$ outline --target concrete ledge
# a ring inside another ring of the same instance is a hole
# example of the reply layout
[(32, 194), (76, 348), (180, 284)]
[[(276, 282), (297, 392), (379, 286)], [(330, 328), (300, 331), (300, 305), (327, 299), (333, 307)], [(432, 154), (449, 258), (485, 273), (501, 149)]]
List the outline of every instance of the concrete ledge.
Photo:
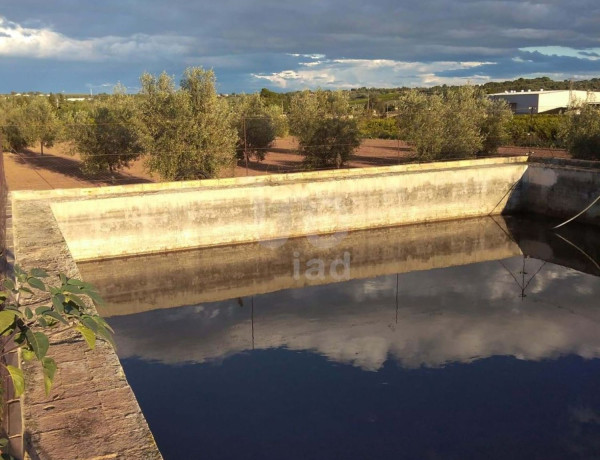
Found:
[(487, 166), (523, 163), (528, 162), (528, 156), (504, 157), (448, 161), (444, 162), (418, 163), (392, 166), (330, 170), (283, 174), (202, 180), (173, 182), (150, 183), (88, 188), (59, 189), (39, 191), (18, 191), (12, 192), (17, 200), (30, 200), (51, 199), (55, 201), (72, 198), (92, 198), (106, 196), (114, 196), (153, 192), (175, 192), (187, 189), (204, 189), (253, 185), (259, 186), (302, 181), (315, 181), (363, 176), (373, 176), (406, 172), (421, 172), (477, 166)]
[[(376, 168), (326, 171), (197, 182), (134, 185), (114, 188), (49, 192), (46, 196), (52, 203), (52, 210), (75, 260), (79, 261), (228, 244), (233, 244), (301, 236), (480, 216), (512, 210), (517, 206), (519, 189), (515, 187), (527, 169), (526, 157), (510, 157)], [(31, 199), (27, 192), (16, 195), (17, 199)]]
[[(58, 369), (55, 378), (55, 384), (49, 397), (45, 396), (41, 369), (38, 363), (26, 363), (22, 365), (26, 376), (27, 388), (23, 398), (23, 413), (26, 458), (39, 459), (85, 459), (100, 458), (157, 460), (162, 458), (133, 393), (128, 384), (115, 351), (107, 343), (99, 341), (95, 350), (90, 351), (80, 338), (73, 333), (67, 332), (53, 338), (49, 354), (57, 361)], [(20, 201), (13, 196), (13, 237), (16, 263), (27, 269), (38, 267), (44, 268), (52, 277), (61, 272), (68, 276), (82, 278), (53, 216), (48, 201)], [(47, 303), (47, 298), (35, 297), (25, 300), (32, 307)]]

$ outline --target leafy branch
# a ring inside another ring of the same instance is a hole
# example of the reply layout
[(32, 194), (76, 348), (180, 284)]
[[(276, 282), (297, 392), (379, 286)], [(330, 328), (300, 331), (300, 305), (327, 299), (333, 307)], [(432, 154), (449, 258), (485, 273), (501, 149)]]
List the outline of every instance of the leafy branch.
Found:
[[(112, 336), (113, 331), (103, 318), (93, 312), (85, 302), (86, 297), (97, 304), (103, 304), (101, 297), (91, 284), (59, 274), (59, 285), (54, 286), (44, 281), (49, 276), (43, 269), (35, 268), (26, 272), (16, 265), (14, 280), (6, 279), (0, 291), (0, 335), (2, 342), (0, 349), (0, 358), (4, 358), (9, 353), (21, 349), (22, 356), (25, 361), (38, 360), (42, 367), (46, 395), (49, 394), (57, 368), (56, 361), (47, 355), (52, 337), (70, 330), (76, 330), (92, 350), (95, 346), (96, 339), (101, 338), (115, 346)], [(16, 396), (20, 396), (25, 391), (25, 379), (21, 368), (1, 363), (7, 370), (12, 380)], [(22, 305), (22, 297), (35, 295), (35, 291), (47, 292), (50, 296), (49, 304), (34, 309)]]

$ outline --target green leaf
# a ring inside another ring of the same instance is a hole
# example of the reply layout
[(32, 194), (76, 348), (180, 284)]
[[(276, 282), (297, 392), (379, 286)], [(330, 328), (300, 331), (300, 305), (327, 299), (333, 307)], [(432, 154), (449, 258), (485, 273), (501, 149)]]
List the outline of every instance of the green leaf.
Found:
[(64, 307), (63, 302), (65, 301), (65, 297), (61, 294), (58, 294), (52, 297), (52, 301), (53, 305), (57, 312), (61, 313), (60, 314), (64, 313)]
[(34, 359), (35, 357), (35, 353), (32, 351), (28, 349), (24, 348), (22, 348), (22, 356), (25, 361), (30, 361)]
[(33, 291), (26, 287), (22, 286), (17, 289), (21, 292), (24, 292), (29, 294), (33, 294)]
[(91, 291), (86, 292), (86, 293), (97, 305), (102, 306), (106, 305), (104, 300), (100, 295), (98, 292), (90, 290)]
[(25, 307), (24, 312), (25, 316), (27, 319), (31, 319), (33, 317), (33, 313), (30, 307)]
[(80, 332), (82, 336), (88, 345), (90, 349), (94, 349), (95, 347), (96, 340), (96, 336), (94, 332), (88, 328), (82, 325), (80, 325), (74, 328)]
[(54, 319), (67, 325), (69, 324), (68, 322), (62, 315), (55, 311), (51, 310), (49, 311), (44, 313), (44, 316), (50, 317)]
[(81, 293), (81, 289), (79, 287), (71, 285), (67, 285), (65, 286), (64, 286), (63, 290), (65, 294), (70, 293), (74, 293), (76, 294)]
[(103, 317), (96, 315), (92, 317), (95, 319), (97, 323), (103, 326), (108, 330), (113, 333), (114, 333), (114, 330), (112, 328), (106, 321)]
[(19, 397), (22, 395), (25, 389), (25, 383), (24, 376), (22, 370), (16, 367), (9, 365), (6, 366), (12, 380), (15, 392), (15, 396)]
[(49, 346), (49, 342), (48, 338), (44, 333), (40, 332), (33, 332), (30, 328), (25, 332), (25, 336), (30, 347), (33, 351), (38, 359), (41, 360), (46, 354), (48, 350)]
[(51, 311), (51, 308), (47, 306), (43, 306), (35, 309), (35, 312), (37, 316), (42, 315), (46, 313), (47, 311)]
[(74, 294), (69, 294), (68, 296), (69, 300), (73, 302), (76, 305), (81, 308), (86, 308), (86, 306), (82, 298)]
[(86, 286), (86, 283), (77, 279), (69, 279), (67, 282), (68, 285), (78, 286), (82, 286), (80, 287)]
[(4, 449), (8, 444), (8, 442), (9, 442), (7, 438), (0, 438), (0, 449)]
[(62, 273), (60, 273), (59, 276), (60, 279), (62, 284), (65, 285), (67, 283), (67, 279), (65, 275)]
[(3, 285), (5, 288), (11, 291), (15, 289), (15, 285), (13, 281), (12, 280), (7, 278), (7, 279), (4, 280)]
[(98, 336), (99, 336), (103, 338), (107, 341), (116, 349), (116, 343), (115, 343), (111, 333), (106, 330), (103, 325), (99, 325), (98, 328), (97, 332)]
[(30, 271), (30, 274), (35, 277), (42, 278), (47, 277), (49, 276), (45, 270), (39, 268), (35, 268)]
[(44, 291), (46, 290), (45, 285), (42, 281), (37, 278), (33, 277), (27, 278), (27, 282), (31, 287)]
[(15, 316), (16, 316), (20, 319), (24, 317), (24, 315), (19, 308), (15, 305), (8, 305), (4, 307), (5, 312), (6, 311), (10, 311), (14, 312)]
[(46, 328), (48, 327), (48, 323), (44, 317), (41, 316), (37, 318), (37, 322), (42, 328)]
[(53, 359), (49, 357), (45, 357), (42, 361), (43, 372), (44, 376), (44, 384), (47, 397), (50, 392), (52, 385), (55, 373), (57, 369), (57, 365)]
[(81, 321), (87, 328), (91, 329), (94, 333), (98, 333), (98, 325), (96, 321), (90, 316), (86, 315), (82, 317)]
[[(14, 342), (20, 345), (22, 345), (25, 341), (25, 333), (22, 331), (20, 331), (15, 334), (13, 338)], [(29, 330), (29, 328), (26, 328), (25, 331)]]
[(0, 312), (0, 332), (3, 332), (7, 330), (10, 326), (14, 324), (17, 313), (13, 310), (3, 310), (1, 311)]

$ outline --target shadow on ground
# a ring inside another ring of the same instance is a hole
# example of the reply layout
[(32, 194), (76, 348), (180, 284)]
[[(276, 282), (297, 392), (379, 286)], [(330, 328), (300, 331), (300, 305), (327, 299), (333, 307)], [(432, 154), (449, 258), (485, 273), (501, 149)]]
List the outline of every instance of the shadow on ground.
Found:
[(11, 153), (16, 163), (26, 166), (34, 170), (44, 170), (57, 173), (77, 179), (82, 181), (93, 182), (99, 185), (115, 185), (145, 183), (153, 182), (151, 180), (137, 176), (129, 175), (116, 172), (112, 176), (108, 173), (101, 173), (94, 175), (87, 174), (81, 170), (81, 163), (79, 160), (67, 158), (50, 154), (41, 155), (31, 150), (27, 149), (16, 153)]

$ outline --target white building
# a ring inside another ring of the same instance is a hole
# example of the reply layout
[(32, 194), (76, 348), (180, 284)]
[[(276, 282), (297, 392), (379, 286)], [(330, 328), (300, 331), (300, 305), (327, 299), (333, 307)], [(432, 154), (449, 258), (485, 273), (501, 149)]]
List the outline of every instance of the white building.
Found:
[(586, 103), (600, 104), (600, 92), (590, 92), (574, 90), (525, 91), (523, 90), (519, 92), (515, 91), (510, 91), (488, 95), (493, 99), (502, 99), (507, 102), (515, 114), (527, 114), (560, 112), (565, 110), (574, 105)]

